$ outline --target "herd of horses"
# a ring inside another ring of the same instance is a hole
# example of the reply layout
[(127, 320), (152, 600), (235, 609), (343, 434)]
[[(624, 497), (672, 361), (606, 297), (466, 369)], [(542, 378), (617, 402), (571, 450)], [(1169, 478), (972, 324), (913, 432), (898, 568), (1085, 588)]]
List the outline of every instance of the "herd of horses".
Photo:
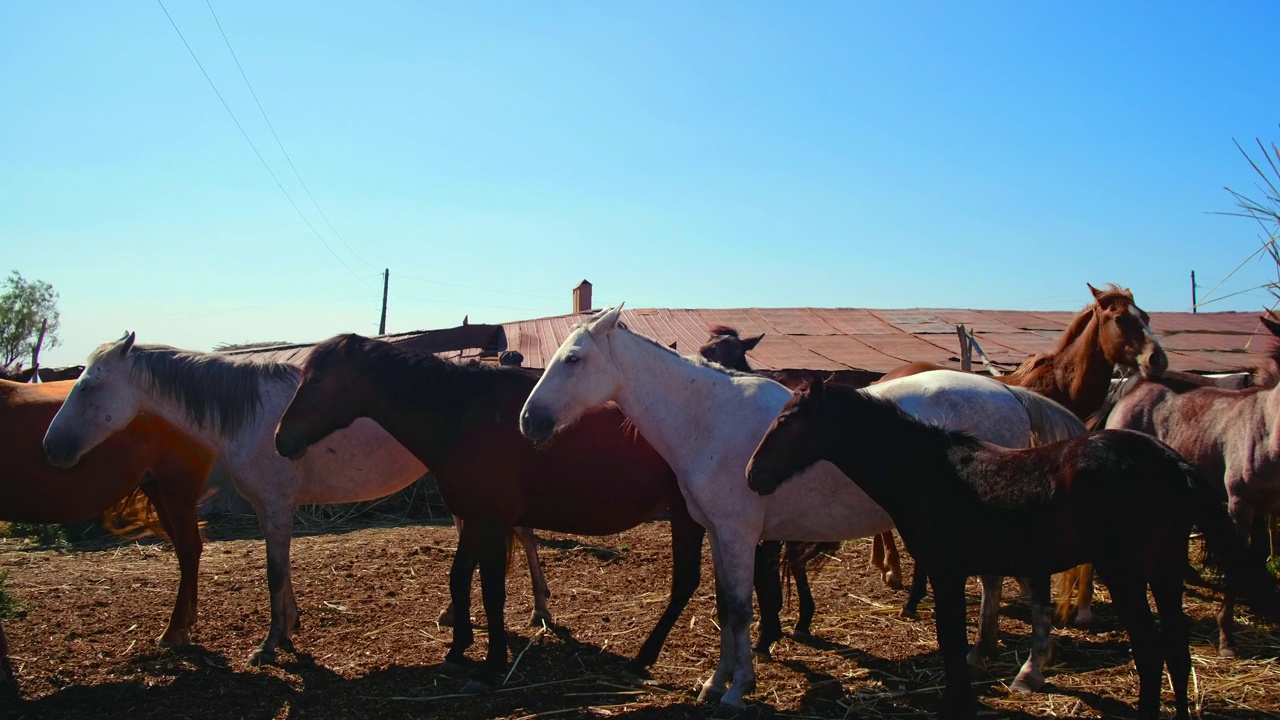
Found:
[[(180, 591), (161, 645), (188, 645), (195, 614), (201, 538), (195, 508), (215, 459), (253, 507), (266, 541), (271, 624), (251, 663), (272, 662), (278, 649), (291, 650), (299, 615), (291, 579), (290, 548), (296, 506), (369, 500), (401, 489), (431, 469), (460, 535), (449, 578), (452, 641), (443, 668), (462, 671), (475, 637), (469, 620), (472, 577), (478, 567), (488, 631), (487, 656), (470, 672), (464, 692), (485, 692), (500, 686), (509, 660), (504, 615), (506, 571), (513, 539), (524, 541), (534, 579), (536, 624), (552, 619), (530, 528), (586, 535), (610, 535), (660, 516), (671, 519), (672, 573), (669, 604), (627, 670), (640, 675), (652, 664), (699, 582), (704, 537), (712, 549), (721, 640), (719, 663), (698, 696), (716, 702), (715, 717), (740, 714), (755, 683), (753, 657), (781, 637), (782, 563), (801, 596), (797, 634), (807, 634), (814, 609), (804, 565), (841, 541), (874, 536), (876, 569), (890, 586), (902, 587), (894, 528), (916, 561), (903, 615), (911, 615), (930, 584), (946, 674), (945, 703), (948, 717), (974, 717), (977, 708), (967, 669), (995, 650), (1002, 577), (1020, 577), (1030, 595), (1032, 651), (1011, 687), (1030, 692), (1043, 686), (1051, 623), (1050, 574), (1066, 571), (1058, 617), (1088, 623), (1093, 565), (1108, 585), (1115, 611), (1129, 633), (1140, 681), (1138, 717), (1158, 717), (1162, 666), (1168, 665), (1178, 718), (1188, 717), (1189, 629), (1181, 607), (1189, 531), (1198, 526), (1226, 580), (1219, 622), (1221, 654), (1234, 654), (1233, 609), (1239, 599), (1269, 619), (1280, 615), (1280, 599), (1256, 535), (1261, 517), (1280, 501), (1279, 355), (1274, 346), (1250, 388), (1227, 389), (1195, 376), (1166, 374), (1168, 360), (1131, 293), (1112, 285), (1100, 290), (1065, 330), (1055, 349), (996, 379), (913, 363), (862, 389), (814, 375), (753, 372), (746, 355), (760, 340), (717, 326), (698, 355), (687, 357), (624, 326), (620, 307), (601, 312), (571, 332), (542, 371), (449, 362), (354, 334), (318, 343), (301, 366), (135, 343), (133, 334), (94, 350), (79, 380), (32, 385), (0, 381), (0, 423), (11, 429), (0, 455), (0, 521), (69, 522), (108, 514), (126, 527), (145, 524), (174, 542), (181, 570)], [(978, 640), (966, 659), (963, 586), (968, 575), (980, 575), (982, 592)], [(754, 593), (760, 612), (758, 641), (749, 643)], [(1158, 604), (1158, 627), (1146, 602), (1148, 586)], [(10, 672), (0, 630), (0, 673)], [(1132, 374), (1112, 393), (1117, 368)], [(1268, 316), (1263, 324), (1280, 338), (1280, 323)]]

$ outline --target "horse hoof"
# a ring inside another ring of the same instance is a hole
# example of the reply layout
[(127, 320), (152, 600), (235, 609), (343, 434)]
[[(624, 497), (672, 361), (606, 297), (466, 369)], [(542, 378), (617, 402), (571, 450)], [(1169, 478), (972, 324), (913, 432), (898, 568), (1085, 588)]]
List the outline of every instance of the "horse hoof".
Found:
[(461, 694), (472, 695), (487, 694), (497, 689), (492, 685), (488, 683), (474, 679), (470, 679), (461, 690)]
[(162, 635), (156, 641), (159, 647), (167, 649), (174, 649), (186, 647), (191, 645), (189, 637), (181, 636), (170, 637)]
[(443, 627), (452, 627), (454, 623), (454, 614), (450, 611), (443, 611), (436, 620), (438, 624)]
[(1045, 679), (1041, 676), (1028, 674), (1020, 674), (1010, 686), (1013, 692), (1021, 694), (1028, 694), (1040, 691), (1046, 683)]
[(897, 616), (901, 619), (914, 622), (920, 619), (916, 610), (903, 607), (899, 612)]
[(291, 638), (287, 637), (281, 640), (279, 644), (279, 648), (291, 653), (296, 652), (294, 644)]
[(814, 642), (818, 639), (808, 631), (796, 628), (792, 633), (792, 639), (795, 641), (808, 644)]
[(271, 665), (275, 663), (276, 659), (276, 654), (274, 649), (259, 648), (250, 656), (249, 661), (250, 666), (256, 666)]
[(696, 698), (699, 703), (707, 702), (719, 704), (726, 691), (725, 689), (713, 688), (707, 683), (703, 683)]
[(652, 675), (648, 669), (637, 665), (633, 660), (625, 665), (621, 673), (621, 678), (625, 683), (636, 686), (641, 686), (648, 680), (652, 679)]
[(1087, 607), (1079, 608), (1070, 624), (1076, 628), (1085, 629), (1089, 628), (1092, 624), (1093, 619), (1091, 609)]
[(554, 627), (554, 621), (552, 615), (548, 612), (542, 612), (534, 611), (531, 617), (530, 627)]
[(756, 660), (761, 663), (768, 664), (774, 662), (769, 648), (754, 647), (753, 650), (753, 654)]
[(712, 720), (734, 720), (742, 715), (745, 711), (745, 707), (739, 707), (722, 702), (717, 705), (716, 709), (710, 716)]
[(438, 669), (440, 673), (449, 676), (455, 676), (463, 674), (466, 670), (466, 666), (461, 662), (447, 659), (441, 663)]
[(892, 571), (884, 572), (883, 579), (884, 581), (889, 588), (896, 590), (902, 590), (904, 586), (898, 574)]
[(1218, 653), (1219, 657), (1228, 658), (1236, 658), (1238, 654), (1237, 648), (1234, 646), (1228, 646), (1224, 645), (1219, 647)]

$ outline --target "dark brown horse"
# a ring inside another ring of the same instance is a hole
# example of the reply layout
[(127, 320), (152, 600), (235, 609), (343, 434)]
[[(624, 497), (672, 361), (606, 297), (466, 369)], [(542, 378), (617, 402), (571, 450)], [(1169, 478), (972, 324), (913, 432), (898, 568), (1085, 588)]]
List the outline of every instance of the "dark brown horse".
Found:
[[(1254, 551), (1264, 557), (1267, 544), (1264, 514), (1280, 509), (1280, 430), (1276, 429), (1280, 414), (1280, 388), (1259, 386), (1234, 391), (1212, 386), (1187, 388), (1182, 383), (1162, 378), (1154, 381), (1130, 380), (1121, 387), (1118, 399), (1104, 419), (1107, 428), (1125, 428), (1147, 433), (1169, 444), (1214, 482), (1219, 499), (1226, 498), (1229, 514), (1240, 537), (1253, 541)], [(1219, 654), (1233, 657), (1237, 651), (1233, 626), (1235, 595), (1228, 588), (1219, 617)], [(1266, 327), (1278, 336), (1270, 341), (1265, 353), (1272, 358), (1280, 356), (1280, 326), (1269, 317), (1261, 318)]]
[[(820, 561), (840, 548), (841, 542), (816, 543), (793, 541), (762, 541), (758, 550), (755, 582), (761, 617), (756, 651), (767, 655), (772, 644), (782, 637), (780, 618), (782, 593), (780, 587), (773, 587), (773, 578), (778, 576), (779, 555), (781, 560), (781, 578), (790, 588), (790, 581), (794, 580), (799, 603), (799, 614), (794, 630), (795, 635), (802, 638), (809, 636), (816, 607), (810, 588), (807, 567), (810, 561), (815, 561), (815, 570), (820, 566)], [(735, 328), (719, 325), (709, 329), (709, 338), (698, 350), (703, 358), (733, 370), (764, 375), (793, 388), (810, 378), (753, 369), (745, 355), (763, 339), (764, 334), (743, 338)], [(892, 588), (901, 589), (901, 573), (896, 546), (890, 544), (893, 554), (889, 562), (872, 560)]]
[[(195, 510), (202, 486), (216, 459), (212, 451), (154, 415), (139, 415), (126, 427), (86, 455), (81, 463), (70, 469), (54, 468), (46, 459), (42, 445), (44, 433), (74, 383), (68, 380), (31, 385), (0, 380), (0, 479), (0, 520), (35, 523), (66, 523), (92, 519), (108, 513), (108, 527), (145, 525), (174, 542), (180, 571), (180, 584), (172, 615), (158, 642), (167, 647), (187, 645), (196, 616), (198, 566), (203, 544)], [(0, 629), (0, 676), (4, 676), (7, 664), (7, 645)], [(159, 526), (149, 521), (153, 510)]]
[[(1169, 447), (1146, 435), (1127, 431), (1103, 431), (1029, 449), (1009, 450), (911, 419), (893, 404), (866, 393), (816, 382), (795, 393), (766, 433), (747, 468), (748, 486), (764, 495), (774, 492), (783, 481), (821, 460), (831, 461), (889, 513), (911, 552), (927, 570), (936, 600), (935, 620), (946, 673), (945, 702), (951, 718), (975, 718), (975, 701), (965, 658), (965, 578), (970, 575), (993, 574), (1031, 578), (1034, 614), (1048, 615), (1049, 574), (1091, 561), (1108, 584), (1116, 611), (1129, 634), (1140, 682), (1138, 718), (1148, 720), (1158, 718), (1163, 665), (1168, 664), (1178, 720), (1188, 719), (1189, 625), (1181, 606), (1190, 526), (1197, 524), (1222, 563), (1229, 585), (1255, 599), (1256, 605), (1273, 616), (1280, 607), (1274, 581), (1260, 562), (1251, 562), (1209, 482)], [(1158, 629), (1146, 599), (1149, 585), (1161, 617)], [(1035, 631), (1032, 642), (1047, 646), (1047, 632)]]
[[(318, 344), (305, 365), (296, 394), (281, 419), (276, 434), (277, 451), (290, 458), (300, 457), (309, 446), (362, 416), (375, 420), (433, 471), (448, 509), (463, 521), (449, 583), (452, 601), (459, 620), (469, 617), (471, 577), (478, 563), (489, 636), (488, 656), (465, 690), (481, 693), (502, 683), (508, 648), (504, 624), (505, 564), (513, 525), (586, 535), (608, 535), (633, 527), (663, 511), (670, 512), (673, 554), (672, 592), (668, 606), (629, 668), (638, 672), (655, 661), (670, 630), (699, 584), (703, 530), (689, 515), (672, 470), (656, 451), (626, 423), (618, 408), (606, 405), (591, 412), (550, 443), (539, 446), (521, 436), (517, 418), (539, 375), (516, 368), (462, 367), (430, 355), (404, 352), (388, 343), (345, 334)], [(470, 623), (459, 621), (453, 625), (453, 641), (444, 663), (452, 670), (461, 665), (474, 636)]]

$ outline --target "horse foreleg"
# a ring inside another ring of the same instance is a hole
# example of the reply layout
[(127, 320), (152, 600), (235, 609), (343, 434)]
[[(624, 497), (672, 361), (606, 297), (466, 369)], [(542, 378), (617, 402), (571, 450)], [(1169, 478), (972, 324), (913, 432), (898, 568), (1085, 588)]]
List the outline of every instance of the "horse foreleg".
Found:
[(783, 602), (783, 594), (780, 576), (780, 555), (786, 553), (787, 568), (794, 573), (794, 566), (790, 565), (791, 555), (795, 546), (790, 543), (784, 544), (779, 541), (762, 541), (756, 545), (753, 578), (760, 616), (757, 642), (753, 650), (764, 658), (769, 658), (771, 646), (783, 637), (780, 619)]
[(722, 585), (725, 589), (725, 601), (722, 607), (721, 623), (730, 630), (733, 674), (731, 686), (721, 699), (713, 718), (733, 718), (745, 711), (745, 696), (755, 689), (755, 675), (749, 635), (752, 607), (751, 599), (753, 562), (756, 543), (755, 538), (734, 537), (721, 541), (725, 581)]
[[(1223, 602), (1217, 618), (1219, 629), (1219, 655), (1223, 657), (1235, 657), (1238, 651), (1234, 633), (1234, 608), (1236, 595), (1229, 583), (1223, 593)], [(1228, 479), (1228, 512), (1237, 533), (1247, 545), (1252, 538), (1252, 523), (1254, 516), (1253, 510), (1248, 501), (1230, 491), (1233, 485)]]
[(480, 572), (482, 603), (486, 614), (488, 634), (488, 652), (484, 663), (473, 677), (463, 688), (464, 693), (488, 692), (502, 685), (507, 664), (508, 647), (504, 616), (507, 552), (509, 545), (508, 530), (500, 528), (487, 528), (482, 532), (477, 534), (476, 543)]
[(1138, 574), (1130, 571), (1112, 572), (1103, 574), (1107, 578), (1113, 608), (1130, 637), (1131, 650), (1140, 681), (1137, 716), (1141, 720), (1154, 720), (1159, 717), (1160, 698), (1163, 670), (1163, 653), (1153, 618), (1147, 600), (1146, 583), (1140, 579)]
[(872, 536), (872, 550), (869, 563), (874, 568), (882, 573), (886, 570), (885, 559), (885, 536), (889, 533), (882, 533)]
[(1049, 662), (1051, 650), (1050, 628), (1051, 622), (1050, 575), (1036, 575), (1028, 578), (1031, 592), (1032, 646), (1031, 653), (1011, 686), (1012, 691), (1027, 693), (1040, 690), (1044, 685), (1043, 666)]
[(817, 546), (809, 545), (802, 547), (800, 552), (788, 555), (787, 559), (795, 585), (799, 608), (799, 616), (793, 634), (795, 638), (806, 639), (811, 638), (811, 624), (816, 608), (807, 574), (807, 562), (811, 558), (812, 552), (818, 550)]
[(442, 670), (447, 673), (461, 672), (466, 663), (465, 652), (474, 643), (474, 632), (470, 622), (471, 588), (472, 578), (477, 564), (476, 555), (473, 549), (474, 542), (467, 533), (460, 532), (458, 544), (449, 574), (450, 608), (452, 612), (452, 640), (450, 648), (442, 665)]
[(259, 518), (266, 541), (267, 578), (271, 602), (271, 625), (267, 638), (250, 658), (250, 664), (255, 665), (274, 662), (277, 647), (292, 651), (293, 646), (290, 634), (300, 620), (291, 581), (290, 551), (294, 506), (289, 502), (259, 509)]
[(1089, 564), (1078, 566), (1077, 598), (1075, 605), (1074, 618), (1071, 623), (1078, 628), (1088, 628), (1092, 623), (1092, 601), (1094, 593), (1094, 566)]
[(1181, 554), (1167, 569), (1158, 572), (1151, 582), (1151, 590), (1159, 613), (1162, 647), (1175, 697), (1175, 720), (1186, 720), (1189, 716), (1189, 705), (1188, 688), (1191, 664), (1189, 648), (1190, 634), (1190, 624), (1183, 610), (1183, 596), (1186, 589), (1182, 576), (1185, 554)]
[(530, 573), (534, 600), (534, 608), (530, 622), (531, 627), (551, 626), (555, 623), (548, 606), (547, 601), (551, 594), (539, 558), (537, 548), (537, 540), (531, 528), (515, 527), (513, 533), (523, 546)]
[(918, 558), (914, 565), (912, 583), (906, 600), (899, 614), (901, 618), (912, 620), (918, 620), (918, 606), (925, 596), (927, 592), (928, 575), (921, 562)]
[(965, 627), (965, 577), (958, 575), (939, 575), (931, 572), (929, 576), (935, 599), (935, 621), (938, 641), (944, 663), (946, 716), (953, 719), (972, 718), (976, 716), (975, 699), (969, 676), (969, 669), (966, 660), (967, 633)]
[(671, 591), (667, 607), (648, 637), (634, 660), (628, 664), (628, 671), (638, 675), (655, 662), (670, 631), (700, 584), (702, 548), (705, 529), (690, 517), (681, 499), (678, 510), (673, 503), (671, 524), (672, 542), (672, 578)]
[(179, 477), (163, 477), (143, 485), (143, 490), (156, 508), (157, 515), (175, 550), (180, 572), (180, 582), (174, 610), (168, 626), (157, 641), (163, 648), (190, 645), (190, 631), (197, 619), (198, 575), (203, 545), (196, 509), (201, 489), (199, 479), (187, 475)]
[[(446, 607), (440, 613), (436, 621), (438, 625), (445, 627), (453, 627), (455, 620), (455, 611), (454, 604), (451, 597), (450, 601)], [(454, 515), (452, 517), (455, 531), (459, 537), (459, 543), (462, 533), (462, 519)], [(455, 562), (456, 564), (457, 554), (455, 550)]]
[(980, 578), (981, 584), (981, 600), (978, 639), (968, 656), (968, 662), (975, 667), (984, 667), (986, 659), (993, 657), (998, 653), (998, 618), (1002, 589), (1003, 577), (983, 574)]

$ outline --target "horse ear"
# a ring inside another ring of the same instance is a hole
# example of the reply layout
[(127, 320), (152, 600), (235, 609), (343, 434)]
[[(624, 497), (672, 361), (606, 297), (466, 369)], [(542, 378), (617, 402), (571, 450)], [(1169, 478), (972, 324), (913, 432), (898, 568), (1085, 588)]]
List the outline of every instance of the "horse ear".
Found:
[(603, 332), (607, 332), (619, 324), (624, 303), (620, 303), (619, 305), (602, 311), (588, 326), (588, 331), (594, 334), (598, 330)]
[(136, 333), (128, 330), (118, 343), (116, 347), (117, 354), (121, 357), (123, 357), (129, 353), (135, 342), (136, 338)]
[(811, 380), (808, 385), (808, 393), (809, 397), (816, 400), (820, 400), (824, 396), (825, 390), (825, 380), (823, 377), (819, 376)]
[(1260, 319), (1264, 326), (1275, 336), (1280, 337), (1280, 320), (1273, 314), (1271, 310), (1267, 310), (1267, 315), (1262, 316)]
[(1089, 283), (1086, 283), (1093, 296), (1096, 301), (1100, 301), (1104, 294), (1104, 292), (1096, 288)]
[(677, 348), (678, 340), (673, 340), (668, 346), (669, 348), (673, 350), (677, 350)]
[(765, 334), (763, 332), (762, 334), (753, 338), (748, 338), (741, 341), (744, 351), (749, 351), (755, 348), (758, 343), (762, 340)]

